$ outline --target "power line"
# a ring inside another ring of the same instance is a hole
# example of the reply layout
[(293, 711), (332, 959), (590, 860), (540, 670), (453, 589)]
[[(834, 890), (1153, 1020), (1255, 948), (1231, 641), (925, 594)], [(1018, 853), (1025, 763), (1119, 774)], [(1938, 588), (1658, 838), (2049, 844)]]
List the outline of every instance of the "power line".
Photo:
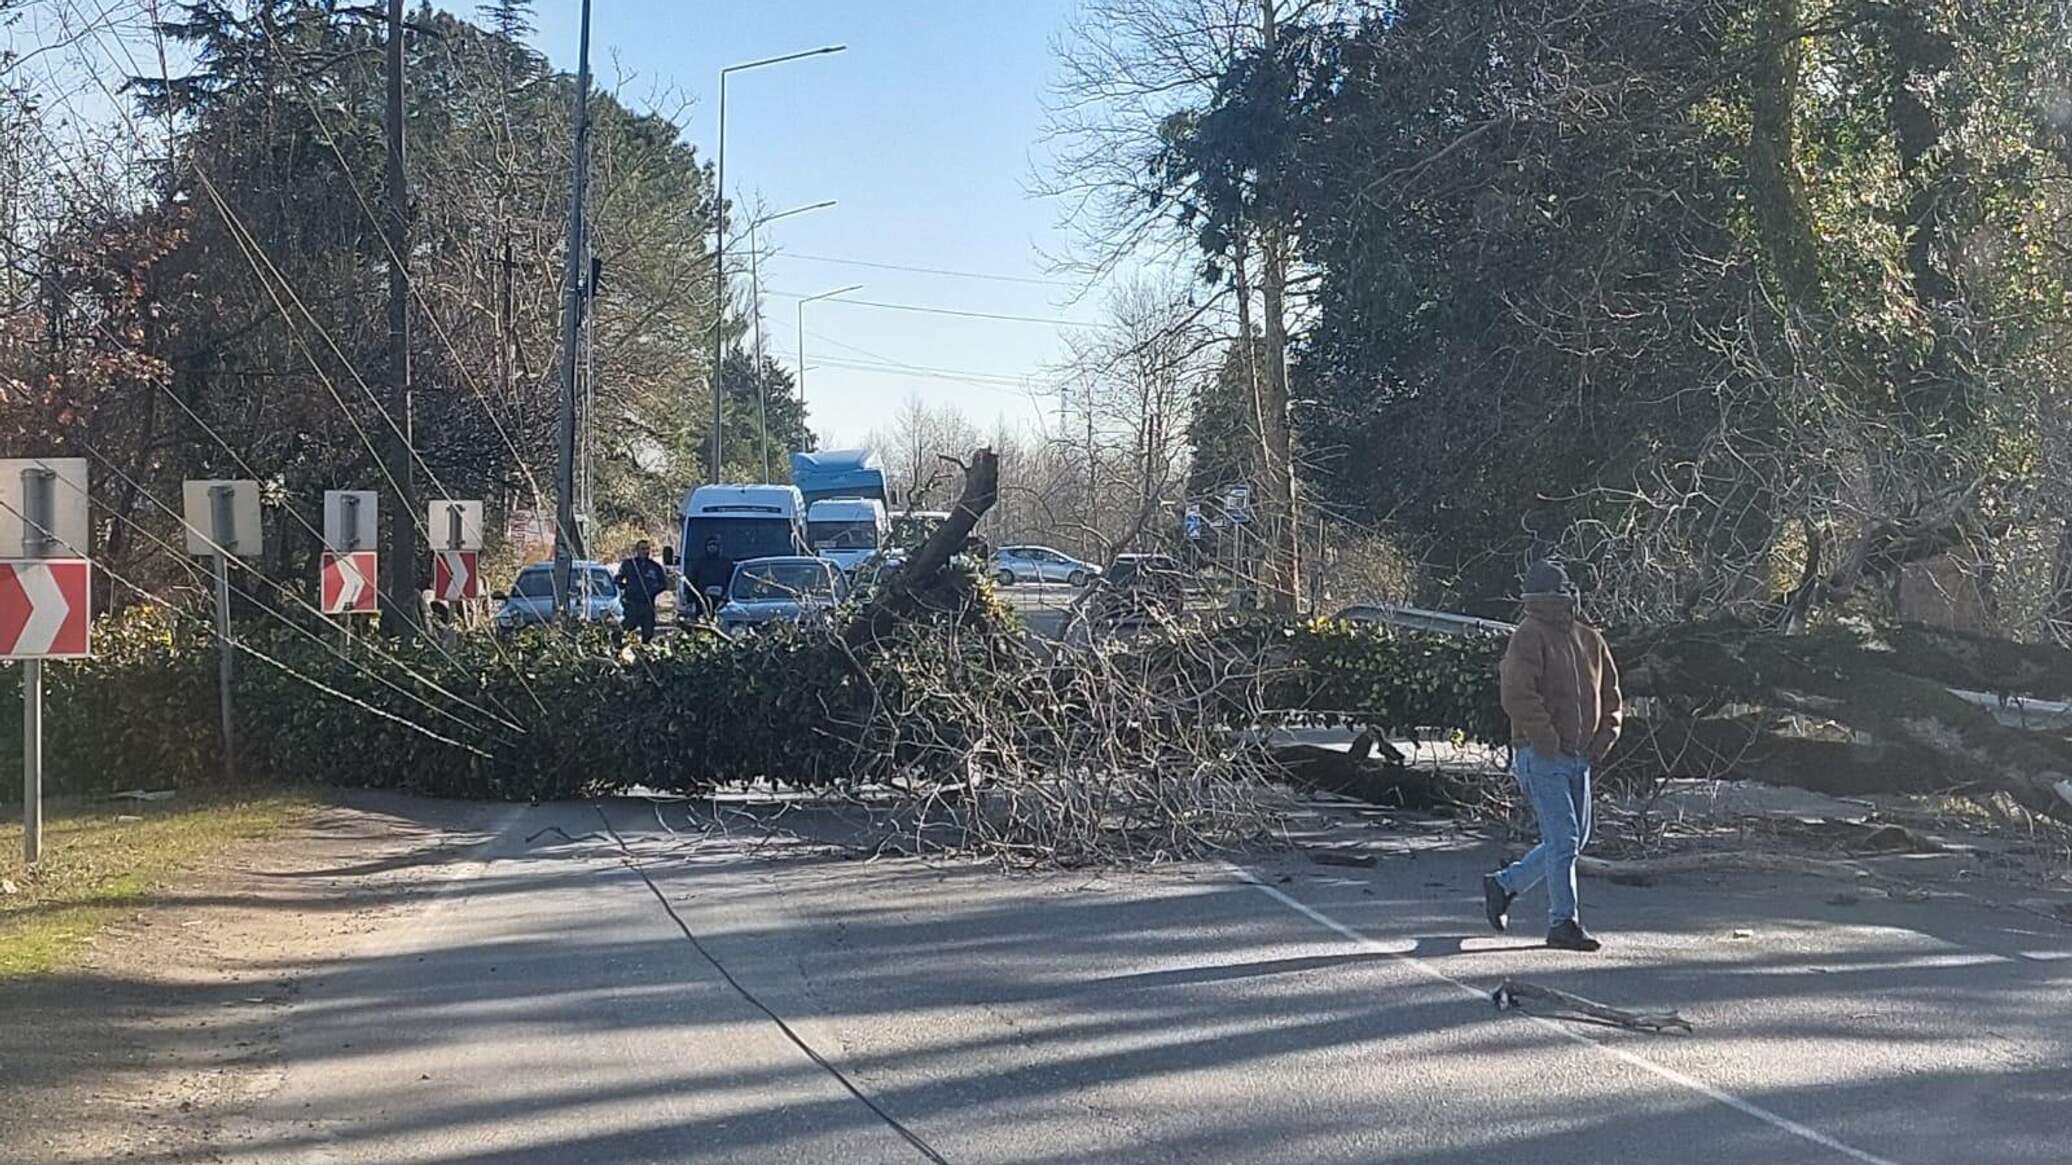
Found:
[(817, 368), (829, 368), (887, 375), (893, 375), (970, 385), (1008, 394), (1024, 395), (1035, 390), (1016, 382), (980, 379), (964, 376), (920, 370), (898, 365), (875, 364), (858, 361), (816, 358), (813, 365)]
[[(1041, 379), (1042, 375), (1038, 373), (997, 372), (915, 364), (809, 330), (807, 334), (817, 340), (858, 354), (880, 364), (916, 372), (968, 378), (978, 381), (999, 382), (1020, 385)], [(842, 357), (824, 358), (821, 362), (830, 363)], [(798, 353), (788, 353), (797, 359)]]
[(1077, 284), (1066, 281), (1033, 277), (898, 264), (779, 251), (772, 258), (797, 260), (946, 277), (1052, 287), (1077, 288)]
[[(1040, 317), (1014, 314), (982, 312), (931, 306), (863, 300), (845, 297), (837, 297), (821, 301), (826, 303), (987, 320), (1085, 328), (1111, 328), (1110, 324), (1053, 317)], [(805, 299), (805, 295), (765, 288), (764, 295), (793, 299)]]
[[(286, 277), (272, 262), (257, 239), (223, 198), (198, 160), (190, 155), (186, 162), (214, 205), (247, 264), (266, 291), (269, 299), (288, 327), (290, 337), (338, 407), (340, 412), (373, 458), (376, 465), (399, 499), (406, 496), (389, 471), (388, 465), (330, 377), (325, 372), (305, 337), (273, 285), (277, 282), (302, 315), (365, 394), (398, 439), (404, 439), (404, 430), (367, 384), (330, 334), (309, 310)], [(95, 80), (134, 139), (141, 143), (145, 142), (144, 135), (118, 97), (96, 73)], [(542, 713), (546, 710), (526, 678), (523, 669), (504, 652), (502, 645), (492, 642), (492, 648), (502, 662), (509, 666), (523, 688)], [(442, 495), (451, 496), (437, 475), (408, 441), (403, 441), (413, 460)], [(410, 521), (413, 530), (429, 534), (425, 524), (427, 520), (412, 507), (406, 507), (406, 512), (399, 516)], [(113, 64), (114, 55), (97, 33), (92, 33), (93, 42)], [(250, 473), (249, 468), (228, 443), (211, 431), (211, 435)], [(125, 45), (121, 45), (124, 56), (129, 58), (134, 75), (142, 72)], [(163, 63), (163, 28), (153, 25), (160, 48), (161, 63)], [(532, 474), (513, 445), (510, 449), (531, 480)], [(453, 662), (450, 654), (440, 647), (440, 653)], [(452, 351), (450, 339), (447, 346), (458, 362), (458, 353)], [(362, 198), (362, 210), (372, 214)], [(509, 709), (497, 702), (500, 709), (509, 715)], [(168, 386), (161, 386), (176, 399)], [(484, 397), (483, 402), (486, 412), (489, 405)], [(181, 401), (182, 410), (191, 413)], [(265, 271), (261, 270), (260, 263), (265, 264)], [(477, 396), (482, 396), (478, 387)]]
[[(188, 419), (222, 448), (249, 478), (257, 479), (263, 476), (223, 437), (161, 378), (148, 378)], [(170, 514), (171, 510), (135, 481), (109, 458), (88, 444), (82, 447), (144, 498)], [(464, 698), (454, 695), (385, 652), (376, 649), (375, 654), (396, 665), (412, 678), (469, 707), (476, 707)], [(93, 325), (115, 349), (133, 356), (140, 355), (102, 321), (97, 319)], [(285, 510), (294, 521), (320, 543), (324, 535), (295, 507), (286, 505)], [(542, 713), (545, 708), (526, 680), (523, 671), (513, 666), (514, 675)], [(460, 667), (459, 661), (434, 637), (428, 641), (449, 664)], [(516, 714), (484, 689), (484, 696), (506, 716), (515, 718)], [(69, 301), (76, 301), (77, 293), (61, 285), (53, 289)], [(315, 614), (322, 614), (299, 597), (290, 595), (301, 605)], [(133, 520), (119, 511), (111, 511), (121, 521), (134, 526)], [(148, 539), (159, 542), (149, 531), (138, 528)], [(41, 279), (41, 273), (23, 270), (25, 274)], [(260, 600), (247, 594), (256, 605)], [(503, 649), (496, 645), (500, 657)]]
[[(488, 759), (490, 754), (475, 746), (442, 735), (415, 722), (331, 687), (226, 633), (223, 642), (332, 697), (404, 726), (431, 739)], [(96, 561), (93, 566), (146, 601), (163, 607), (175, 615), (207, 624), (207, 620), (196, 616), (132, 581), (104, 562)], [(0, 500), (0, 508), (25, 521), (31, 520), (4, 500)], [(190, 573), (199, 573), (192, 563), (186, 563)], [(434, 708), (450, 718), (451, 714)], [(278, 613), (259, 605), (279, 617)]]
[[(230, 588), (261, 610), (378, 682), (419, 703), (431, 711), (472, 730), (483, 731), (482, 727), (469, 722), (346, 656), (313, 631), (295, 622), (256, 595), (232, 584)], [(373, 653), (415, 681), (510, 730), (523, 733), (526, 729), (512, 720), (492, 712), (455, 693), (377, 647)], [(159, 510), (184, 522), (184, 517), (149, 491), (93, 446), (82, 443), (82, 448)], [(121, 511), (111, 511), (117, 519), (144, 537), (197, 578), (202, 572), (173, 545)], [(297, 594), (275, 584), (278, 592), (319, 619), (324, 613)], [(213, 552), (229, 558), (229, 551), (204, 534)]]

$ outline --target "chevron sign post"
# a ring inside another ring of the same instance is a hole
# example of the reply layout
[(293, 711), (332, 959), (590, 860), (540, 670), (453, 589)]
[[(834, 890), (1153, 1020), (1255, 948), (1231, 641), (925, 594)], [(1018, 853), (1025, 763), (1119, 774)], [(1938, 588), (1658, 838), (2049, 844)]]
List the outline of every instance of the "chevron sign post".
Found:
[(0, 659), (83, 659), (89, 655), (90, 599), (90, 563), (85, 559), (0, 560)]
[(321, 569), (321, 610), (326, 615), (374, 613), (378, 610), (376, 580), (378, 576), (377, 552), (371, 551), (328, 552), (323, 555)]
[(0, 658), (22, 661), (24, 802), (23, 809), (23, 849), (25, 865), (34, 866), (40, 859), (42, 815), (42, 666), (44, 660), (85, 658), (90, 654), (91, 568), (88, 559), (52, 559), (0, 560)]
[(440, 601), (453, 602), (477, 599), (483, 595), (479, 567), (479, 552), (471, 550), (434, 550), (433, 555), (434, 577), (434, 597)]

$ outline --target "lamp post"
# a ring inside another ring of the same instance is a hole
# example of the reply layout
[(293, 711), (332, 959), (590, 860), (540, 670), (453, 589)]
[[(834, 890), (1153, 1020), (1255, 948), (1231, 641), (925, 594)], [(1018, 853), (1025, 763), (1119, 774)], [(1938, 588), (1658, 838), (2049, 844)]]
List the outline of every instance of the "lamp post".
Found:
[(862, 289), (863, 285), (857, 284), (801, 298), (797, 303), (798, 326), (797, 347), (799, 368), (797, 376), (800, 406), (803, 414), (805, 399), (806, 363), (804, 341), (804, 308), (809, 303), (842, 295)]
[(763, 374), (763, 351), (760, 304), (759, 271), (759, 249), (756, 239), (757, 228), (768, 223), (811, 211), (836, 206), (836, 200), (825, 200), (775, 213), (760, 216), (750, 221), (747, 234), (751, 260), (751, 302), (754, 333), (751, 366), (757, 389), (758, 398), (762, 477), (765, 482), (771, 481), (770, 442), (767, 403), (767, 384)]
[(721, 372), (723, 353), (726, 300), (724, 254), (726, 243), (726, 208), (724, 174), (726, 134), (726, 89), (728, 77), (734, 73), (844, 51), (846, 45), (834, 45), (742, 63), (722, 68), (719, 78), (718, 128), (715, 188), (716, 192), (714, 274), (715, 297), (711, 369), (710, 373), (713, 410), (709, 466), (710, 480), (717, 482), (722, 472), (724, 400)]

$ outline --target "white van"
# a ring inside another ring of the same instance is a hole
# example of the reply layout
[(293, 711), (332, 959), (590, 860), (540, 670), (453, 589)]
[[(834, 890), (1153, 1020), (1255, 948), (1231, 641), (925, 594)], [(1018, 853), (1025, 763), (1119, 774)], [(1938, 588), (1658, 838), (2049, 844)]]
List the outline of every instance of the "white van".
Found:
[[(810, 554), (805, 525), (806, 509), (801, 492), (795, 486), (772, 484), (700, 486), (690, 492), (683, 503), (681, 518), (681, 609), (688, 610), (698, 601), (693, 593), (701, 573), (718, 581), (705, 584), (724, 589), (736, 563), (752, 559)], [(705, 562), (707, 542), (717, 542), (717, 562)]]
[(808, 510), (807, 537), (814, 553), (849, 574), (879, 554), (887, 544), (889, 523), (884, 504), (875, 498), (831, 498), (812, 502)]

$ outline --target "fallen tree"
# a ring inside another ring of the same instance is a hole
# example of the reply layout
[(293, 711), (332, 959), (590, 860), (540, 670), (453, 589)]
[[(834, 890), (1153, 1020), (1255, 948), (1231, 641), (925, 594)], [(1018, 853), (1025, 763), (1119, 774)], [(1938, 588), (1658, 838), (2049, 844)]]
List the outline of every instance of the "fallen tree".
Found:
[(2047, 699), (2072, 694), (2072, 652), (1910, 625), (1876, 633), (1839, 626), (1801, 635), (1734, 623), (1691, 624), (1628, 637), (1618, 645), (1626, 694), (1646, 709), (1612, 758), (1612, 764), (1654, 768), (1673, 776), (1734, 776), (1837, 794), (1900, 793), (2000, 793), (2029, 810), (2072, 819), (2072, 740), (2059, 732), (2003, 724), (1992, 707), (1960, 691)]

